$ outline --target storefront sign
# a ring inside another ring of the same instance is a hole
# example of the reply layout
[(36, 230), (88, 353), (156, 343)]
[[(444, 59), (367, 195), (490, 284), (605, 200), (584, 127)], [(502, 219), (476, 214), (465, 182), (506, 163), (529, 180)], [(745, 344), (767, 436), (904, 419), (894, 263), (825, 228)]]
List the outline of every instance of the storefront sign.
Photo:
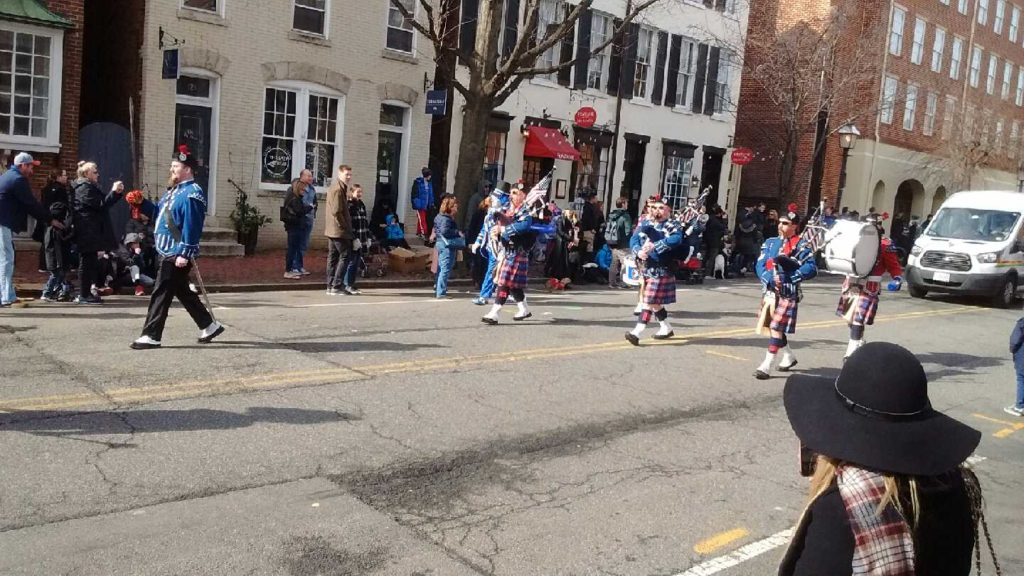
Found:
[(736, 165), (743, 166), (753, 161), (754, 157), (754, 152), (748, 148), (736, 148), (731, 155), (731, 162)]
[(431, 90), (427, 92), (426, 99), (426, 113), (435, 116), (444, 116), (447, 111), (447, 98), (448, 92), (445, 90)]
[(581, 107), (575, 115), (574, 120), (575, 125), (584, 128), (590, 128), (596, 123), (597, 117), (597, 113), (595, 109), (591, 107)]

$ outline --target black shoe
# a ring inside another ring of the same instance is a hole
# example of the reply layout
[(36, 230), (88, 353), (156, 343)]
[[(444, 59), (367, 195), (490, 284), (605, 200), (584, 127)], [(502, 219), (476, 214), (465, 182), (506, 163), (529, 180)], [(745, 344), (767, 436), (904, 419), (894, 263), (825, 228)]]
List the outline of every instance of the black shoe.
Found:
[(672, 338), (674, 335), (674, 331), (671, 331), (666, 334), (662, 335), (660, 334), (656, 334), (652, 336), (653, 339), (658, 340), (666, 340)]
[(770, 378), (769, 374), (760, 370), (756, 370), (754, 373), (754, 377), (759, 380), (766, 380)]
[(625, 339), (635, 346), (639, 346), (640, 342), (639, 337), (628, 331), (625, 335)]
[(103, 303), (102, 299), (98, 296), (90, 297), (85, 297), (79, 296), (73, 301), (77, 304), (95, 305), (99, 305)]
[(784, 365), (779, 365), (777, 368), (778, 371), (783, 372), (787, 372), (789, 371), (799, 363), (795, 359), (794, 362), (791, 364), (783, 366)]
[(498, 320), (485, 316), (481, 318), (481, 322), (482, 322), (489, 325), (496, 325), (498, 324)]
[(532, 313), (528, 312), (528, 313), (522, 316), (513, 316), (513, 320), (519, 322), (517, 321), (522, 321), (532, 317)]
[(145, 336), (143, 336), (131, 343), (130, 348), (136, 350), (142, 350), (157, 349), (161, 347), (161, 343)]

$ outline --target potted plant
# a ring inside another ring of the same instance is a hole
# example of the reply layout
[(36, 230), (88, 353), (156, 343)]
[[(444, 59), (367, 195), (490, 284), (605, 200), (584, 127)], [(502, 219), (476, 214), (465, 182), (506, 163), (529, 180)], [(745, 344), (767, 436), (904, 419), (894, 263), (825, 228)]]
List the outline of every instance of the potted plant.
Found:
[(244, 256), (251, 256), (255, 253), (258, 237), (258, 232), (261, 227), (271, 222), (271, 218), (263, 214), (259, 209), (248, 202), (248, 194), (230, 178), (229, 181), (237, 190), (235, 206), (229, 217), (237, 234), (237, 241), (244, 246)]

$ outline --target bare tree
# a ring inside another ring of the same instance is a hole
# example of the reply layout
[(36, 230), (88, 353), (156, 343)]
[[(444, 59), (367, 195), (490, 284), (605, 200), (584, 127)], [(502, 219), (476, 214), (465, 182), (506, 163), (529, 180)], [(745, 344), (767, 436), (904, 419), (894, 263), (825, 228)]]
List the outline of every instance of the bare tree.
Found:
[[(523, 0), (523, 8), (515, 43), (505, 47), (499, 46), (500, 31), (504, 25), (504, 0), (480, 0), (477, 21), (464, 24), (476, 26), (475, 45), (458, 47), (459, 4), (458, 0), (441, 0), (436, 9), (430, 0), (418, 0), (420, 8), (418, 18), (411, 13), (411, 0), (389, 0), (416, 31), (431, 43), (444, 84), (459, 93), (464, 99), (462, 132), (457, 163), (454, 191), (461, 202), (466, 202), (475, 189), (482, 176), (488, 120), (492, 112), (506, 101), (526, 79), (559, 71), (574, 66), (577, 60), (599, 53), (615, 40), (620, 44), (623, 31), (639, 14), (660, 0), (628, 0), (626, 13), (607, 41), (591, 48), (590, 53), (549, 65), (538, 65), (538, 59), (547, 51), (573, 35), (577, 22), (584, 11), (589, 9), (594, 0), (581, 0), (558, 21), (544, 30), (539, 29), (541, 5), (544, 0)], [(460, 78), (455, 64), (460, 53), (468, 73), (465, 78)]]

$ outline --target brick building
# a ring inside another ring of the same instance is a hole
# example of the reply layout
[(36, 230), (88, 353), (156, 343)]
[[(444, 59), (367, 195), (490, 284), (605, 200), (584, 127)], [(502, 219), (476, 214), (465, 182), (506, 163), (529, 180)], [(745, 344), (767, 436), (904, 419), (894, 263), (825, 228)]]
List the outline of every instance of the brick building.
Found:
[[(862, 2), (853, 14), (864, 30), (880, 30), (875, 73), (859, 95), (860, 110), (830, 110), (831, 124), (809, 139), (798, 155), (799, 173), (809, 175), (796, 186), (795, 198), (803, 204), (821, 197), (834, 204), (838, 186), (842, 152), (835, 131), (842, 119), (851, 117), (862, 135), (849, 157), (847, 186), (841, 204), (863, 213), (870, 207), (897, 215), (922, 217), (935, 211), (947, 195), (964, 188), (1016, 190), (1018, 166), (1023, 157), (1021, 133), (1024, 115), (1024, 3), (1017, 0), (911, 0), (882, 3), (874, 13)], [(744, 169), (741, 194), (746, 204), (760, 199), (782, 204), (770, 185), (778, 163), (769, 150), (759, 149), (758, 122), (771, 113), (771, 105), (758, 97), (756, 84), (746, 78), (741, 89), (736, 143), (752, 147), (762, 159)], [(834, 8), (849, 10), (849, 3), (807, 0), (783, 3), (790, 12), (772, 23), (759, 23), (762, 30), (773, 25), (781, 31), (807, 17), (822, 16)], [(823, 132), (825, 140), (817, 157), (813, 145)]]

